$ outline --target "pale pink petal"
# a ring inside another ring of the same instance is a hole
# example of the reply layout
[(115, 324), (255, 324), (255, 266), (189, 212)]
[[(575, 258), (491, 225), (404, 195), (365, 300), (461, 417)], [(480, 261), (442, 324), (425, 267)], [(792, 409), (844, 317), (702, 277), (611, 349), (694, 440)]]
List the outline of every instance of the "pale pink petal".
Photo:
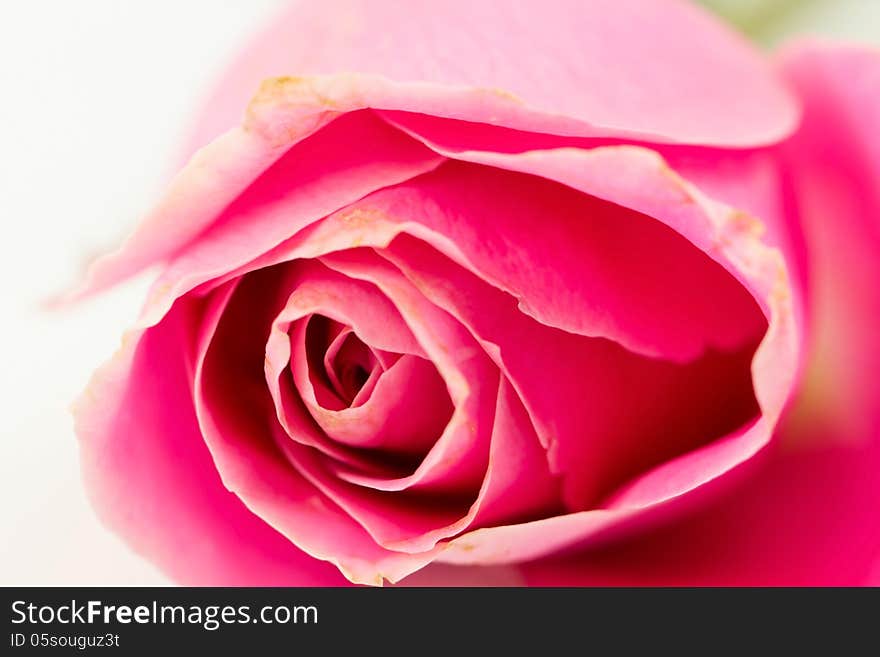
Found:
[[(541, 7), (540, 21), (530, 12), (513, 11), (505, 5), (458, 1), (438, 3), (427, 14), (414, 5), (358, 0), (339, 0), (325, 3), (296, 3), (236, 61), (200, 121), (194, 142), (202, 151), (182, 170), (163, 199), (118, 251), (96, 262), (79, 294), (100, 289), (180, 250), (215, 221), (231, 202), (286, 152), (345, 113), (367, 108), (398, 109), (557, 134), (640, 138), (668, 142), (746, 146), (774, 142), (793, 129), (798, 110), (760, 56), (731, 31), (683, 1), (660, 5), (644, 0), (595, 0), (587, 5), (571, 0)], [(333, 156), (302, 159), (327, 166)], [(355, 158), (371, 149), (350, 149)], [(260, 79), (279, 75), (265, 82), (257, 93)], [(448, 47), (453, 33), (458, 47)]]
[(442, 159), (383, 123), (367, 111), (341, 117), (320, 130), (317, 126), (289, 135), (277, 144), (245, 126), (229, 132), (197, 153), (172, 182), (166, 194), (119, 250), (96, 261), (77, 295), (90, 293), (112, 284), (157, 261), (175, 257), (153, 290), (152, 307), (145, 321), (156, 321), (177, 297), (195, 285), (229, 271), (275, 245), (309, 223), (378, 188), (405, 180), (435, 167)]
[(380, 0), (330, 0), (326, 2), (297, 2), (277, 17), (267, 31), (258, 35), (227, 72), (198, 122), (193, 142), (204, 143), (237, 123), (244, 107), (263, 77), (294, 76), (265, 91), (276, 96), (283, 86), (288, 106), (280, 106), (296, 124), (321, 111), (366, 107), (398, 109), (559, 134), (638, 136), (651, 140), (744, 146), (775, 141), (793, 129), (798, 110), (759, 53), (727, 27), (687, 2), (675, 0), (563, 0), (533, 5), (495, 1), (439, 0), (428, 5)]

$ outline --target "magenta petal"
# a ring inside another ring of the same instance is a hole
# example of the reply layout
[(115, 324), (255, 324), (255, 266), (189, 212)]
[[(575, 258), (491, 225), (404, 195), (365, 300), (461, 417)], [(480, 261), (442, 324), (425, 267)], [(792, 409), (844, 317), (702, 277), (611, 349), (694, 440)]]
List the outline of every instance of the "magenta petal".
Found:
[[(340, 442), (334, 440), (326, 434), (309, 410), (306, 404), (310, 401), (312, 406), (320, 406), (317, 400), (321, 390), (313, 390), (310, 385), (305, 391), (312, 395), (310, 400), (302, 400), (300, 391), (294, 382), (288, 367), (292, 354), (286, 339), (283, 343), (278, 339), (278, 346), (270, 346), (265, 363), (267, 387), (273, 401), (278, 421), (286, 435), (286, 439), (314, 448), (328, 457), (347, 465), (360, 472), (371, 472), (373, 476), (390, 477), (401, 476), (394, 464), (388, 465)], [(300, 389), (306, 387), (301, 384)]]
[[(375, 227), (384, 222), (395, 222), (411, 233), (413, 226), (422, 226), (446, 238), (437, 248), (518, 299), (521, 310), (542, 322), (574, 333), (610, 339), (637, 353), (683, 361), (693, 359), (709, 346), (727, 349), (740, 345), (761, 331), (763, 322), (747, 289), (698, 249), (659, 221), (542, 178), (503, 171), (494, 168), (449, 162), (429, 174), (373, 194), (334, 215), (334, 221)], [(621, 157), (601, 169), (600, 185), (629, 167), (624, 180), (640, 176), (639, 183), (654, 184), (652, 205), (683, 215), (679, 220), (692, 222), (691, 232), (704, 242), (714, 238), (700, 208), (685, 199), (683, 189), (662, 181), (652, 181), (635, 167), (642, 162)], [(581, 159), (601, 158), (596, 152), (579, 158), (561, 151), (541, 153), (548, 159), (571, 168), (592, 183)], [(539, 156), (534, 152), (527, 154), (531, 161)]]
[[(549, 178), (586, 193), (642, 213), (667, 225), (721, 265), (739, 281), (761, 307), (769, 322), (768, 332), (757, 354), (753, 367), (758, 401), (774, 424), (791, 391), (800, 360), (799, 344), (801, 328), (794, 313), (795, 303), (784, 258), (778, 249), (762, 242), (760, 221), (707, 197), (698, 189), (671, 169), (657, 153), (640, 147), (597, 147), (591, 150), (557, 149), (514, 154), (474, 152), (448, 154), (473, 161)], [(747, 325), (738, 322), (725, 326), (714, 324), (724, 337), (718, 346), (729, 347), (748, 334)], [(748, 318), (748, 302), (732, 305), (737, 296), (731, 296), (714, 316)], [(402, 217), (369, 212), (371, 197), (364, 200), (366, 212), (357, 216), (368, 218), (374, 227), (387, 222), (403, 221)], [(471, 265), (456, 246), (433, 240), (439, 249), (461, 264)], [(444, 217), (432, 205), (419, 213), (407, 207), (404, 216), (413, 219)], [(639, 343), (626, 334), (619, 332), (608, 336), (638, 351)], [(650, 342), (641, 343), (648, 353), (658, 353), (657, 345)], [(351, 217), (351, 209), (339, 212), (339, 218)], [(642, 326), (652, 327), (657, 320), (656, 316)], [(706, 318), (714, 315), (709, 304)], [(692, 336), (688, 343), (692, 351), (694, 344)], [(437, 174), (428, 174), (422, 179), (430, 179)], [(664, 335), (675, 338), (674, 330)], [(675, 358), (676, 351), (666, 353)], [(638, 323), (630, 326), (638, 331)]]
[(526, 585), (526, 581), (517, 566), (471, 567), (464, 567), (435, 562), (399, 582), (397, 586), (413, 587), (521, 587)]
[[(671, 503), (720, 476), (751, 457), (766, 444), (790, 389), (797, 357), (796, 335), (781, 257), (748, 234), (731, 233), (716, 256), (723, 255), (729, 267), (744, 279), (769, 318), (769, 328), (751, 366), (757, 400), (762, 416), (746, 432), (734, 432), (726, 438), (645, 475), (607, 502), (608, 510), (589, 511), (551, 519), (552, 527), (544, 537), (545, 523), (519, 527), (480, 529), (472, 536), (454, 540), (451, 546), (464, 545), (460, 552), (449, 548), (442, 558), (470, 562), (503, 559), (529, 558), (583, 541), (630, 518), (642, 517), (645, 511), (654, 510), (658, 516), (677, 505)], [(306, 235), (299, 236), (273, 254), (273, 258), (295, 257), (347, 248), (354, 244), (386, 246), (402, 231), (413, 233), (466, 262), (447, 239), (412, 221), (399, 224), (383, 213), (362, 213), (357, 222), (343, 220), (352, 217), (351, 209), (325, 219)], [(701, 200), (689, 212), (695, 213), (687, 223), (680, 217), (680, 226), (688, 231), (697, 244), (710, 244), (718, 209), (707, 201)], [(427, 270), (424, 258), (408, 272), (416, 283)], [(446, 283), (436, 285), (431, 289), (451, 291), (448, 281), (451, 270), (444, 270), (438, 278)], [(666, 207), (658, 201), (653, 201), (666, 217), (675, 218), (676, 206)], [(663, 180), (674, 189), (679, 182), (668, 177), (650, 182), (656, 185)], [(537, 542), (524, 541), (520, 531), (542, 539)], [(410, 216), (417, 216), (417, 205), (409, 209)], [(486, 318), (497, 317), (493, 311), (483, 313)], [(645, 189), (637, 187), (631, 191), (638, 201), (637, 191)], [(457, 295), (456, 300), (466, 302), (466, 295)]]
[[(643, 163), (638, 160), (639, 148), (622, 148), (612, 140), (588, 139), (519, 131), (492, 125), (464, 122), (411, 113), (382, 111), (380, 116), (447, 157), (527, 172), (569, 184), (584, 191), (649, 214), (664, 202), (660, 187), (646, 184), (647, 194), (621, 193), (631, 185), (614, 186), (616, 179), (630, 175), (645, 177), (638, 170), (645, 165), (671, 174), (671, 181), (678, 182), (686, 197), (689, 184), (695, 187), (703, 194), (734, 209), (728, 220), (732, 228), (760, 233), (764, 244), (780, 249), (795, 279), (795, 311), (802, 326), (802, 292), (807, 285), (803, 237), (791, 199), (789, 182), (777, 152), (772, 149), (727, 150), (671, 145), (658, 145), (643, 153)], [(614, 161), (613, 154), (619, 150), (623, 156)], [(664, 220), (668, 212), (655, 215)], [(566, 172), (566, 161), (573, 169)], [(669, 225), (681, 225), (678, 219)]]
[[(498, 379), (497, 369), (464, 328), (444, 311), (431, 303), (392, 266), (367, 249), (334, 253), (322, 257), (322, 262), (352, 278), (365, 280), (375, 285), (394, 302), (445, 382), (455, 410), (443, 433), (411, 476), (395, 481), (384, 481), (351, 473), (340, 472), (340, 476), (349, 481), (384, 490), (421, 489), (432, 491), (459, 492), (477, 487), (484, 476)], [(307, 241), (301, 248), (312, 247)]]
[(529, 416), (517, 394), (508, 381), (502, 380), (500, 384), (488, 466), (482, 488), (474, 505), (467, 526), (490, 526), (497, 523), (514, 521), (558, 511), (559, 499), (559, 480), (550, 471), (545, 451), (541, 445)]
[[(294, 345), (290, 360), (293, 378), (305, 406), (328, 437), (342, 444), (356, 447), (385, 450), (387, 458), (409, 455), (423, 455), (440, 437), (452, 412), (451, 402), (442, 380), (429, 360), (413, 355), (404, 355), (386, 371), (378, 375), (369, 399), (361, 405), (335, 410), (325, 408), (317, 402), (308, 375), (304, 324), (300, 323), (295, 329), (291, 339)], [(381, 461), (383, 456), (380, 452), (376, 457)]]
[[(335, 337), (327, 348), (322, 360), (323, 370), (338, 396), (349, 401), (349, 407), (359, 407), (370, 397), (375, 386), (384, 371), (395, 363), (400, 355), (373, 349), (365, 345), (351, 329), (346, 328)], [(362, 382), (355, 380), (356, 367), (367, 377)]]
[(427, 354), (396, 305), (372, 283), (347, 276), (330, 268), (316, 260), (291, 263), (289, 271), (279, 284), (282, 298), (278, 299), (280, 311), (273, 324), (273, 333), (268, 336), (270, 347), (287, 340), (287, 330), (292, 322), (312, 314), (319, 314), (352, 329), (367, 344), (381, 351), (415, 355), (426, 359)]
[[(398, 310), (378, 288), (369, 282), (347, 277), (316, 262), (297, 264), (297, 276), (285, 282), (294, 288), (273, 324), (266, 348), (266, 377), (277, 403), (287, 408), (286, 415), (295, 415), (294, 402), (283, 398), (295, 394), (331, 441), (354, 447), (382, 448), (419, 454), (424, 452), (439, 438), (452, 411), (450, 399), (442, 380)], [(352, 328), (366, 343), (383, 351), (405, 355), (394, 362), (376, 383), (370, 398), (364, 404), (347, 408), (326, 408), (319, 400), (309, 375), (310, 366), (305, 341), (307, 322), (301, 321), (314, 313), (332, 318)], [(279, 381), (288, 365), (298, 391), (285, 390), (285, 384)], [(418, 408), (403, 408), (403, 402), (420, 403)], [(325, 441), (321, 441), (331, 453), (340, 454)], [(410, 390), (409, 385), (421, 384), (418, 390)]]
[[(601, 501), (595, 497), (614, 482), (634, 475), (736, 428), (738, 423), (750, 419), (758, 411), (750, 386), (749, 359), (753, 348), (729, 354), (711, 355), (685, 366), (636, 356), (607, 341), (575, 336), (541, 325), (517, 312), (513, 301), (413, 238), (400, 236), (384, 253), (430, 298), (456, 316), (470, 328), (492, 354), (516, 388), (549, 451), (548, 456), (553, 472), (564, 473), (563, 494), (573, 508), (584, 508)], [(682, 464), (670, 465), (664, 479), (668, 486), (646, 494), (638, 504), (647, 506), (664, 499), (680, 485), (679, 492), (693, 486), (688, 477), (714, 477), (748, 456), (767, 438), (766, 423), (762, 422), (754, 440), (735, 441), (747, 450), (736, 457), (730, 449), (713, 451), (689, 472)], [(629, 504), (636, 504), (630, 491)]]
[(272, 271), (261, 276), (253, 275), (234, 289), (232, 283), (212, 293), (199, 336), (195, 364), (195, 408), (202, 434), (225, 486), (242, 500), (252, 512), (313, 558), (332, 562), (347, 578), (356, 583), (381, 584), (384, 578), (394, 582), (435, 559), (435, 551), (409, 554), (389, 551), (380, 546), (345, 512), (324, 495), (291, 464), (281, 447), (287, 443), (293, 445), (275, 420), (271, 399), (263, 381), (261, 369), (264, 346), (255, 327), (261, 323), (261, 315), (268, 314), (262, 321), (267, 331), (271, 322), (273, 290), (268, 289)]
[[(379, 545), (418, 554), (433, 549), (439, 540), (451, 536), (469, 522), (475, 512), (467, 513), (471, 502), (461, 503), (469, 495), (477, 496), (476, 483), (485, 478), (488, 442), (493, 420), (494, 406), (486, 397), (494, 401), (498, 378), (497, 371), (462, 328), (418, 294), (400, 274), (370, 252), (348, 252), (330, 255), (322, 260), (335, 270), (357, 279), (351, 283), (376, 286), (393, 300), (428, 355), (433, 358), (449, 389), (449, 394), (457, 403), (451, 419), (412, 475), (398, 480), (379, 479), (368, 474), (330, 465), (316, 454), (292, 441), (281, 443), (291, 462), (314, 485), (361, 524)], [(323, 413), (312, 397), (306, 366), (304, 327), (301, 322), (294, 330), (290, 360), (296, 382), (313, 417), (341, 442), (348, 442), (354, 437), (350, 431), (339, 435), (350, 420), (354, 432), (364, 424), (363, 411), (373, 412), (372, 402), (388, 398), (396, 403), (398, 417), (392, 421), (412, 425), (430, 418), (430, 414), (402, 405), (412, 400), (430, 401), (409, 389), (415, 380), (382, 394), (379, 382), (373, 396), (363, 407)], [(269, 351), (278, 354), (287, 342), (277, 337), (294, 317), (310, 309), (297, 309), (296, 297), (302, 289), (307, 299), (315, 297), (308, 292), (309, 278), (292, 293), (284, 312), (276, 319)], [(317, 287), (329, 303), (345, 298), (336, 287), (325, 283)], [(403, 356), (384, 374), (391, 377), (396, 367), (403, 367), (411, 361)], [(277, 355), (269, 359), (273, 371), (278, 365)]]
[(489, 462), (484, 480), (475, 500), (462, 508), (459, 500), (453, 499), (445, 506), (443, 497), (425, 497), (366, 490), (346, 484), (329, 475), (314, 456), (301, 449), (291, 450), (293, 461), (299, 464), (310, 479), (333, 500), (359, 520), (377, 542), (389, 548), (418, 552), (433, 548), (438, 542), (471, 527), (486, 525), (498, 521), (511, 521), (556, 510), (558, 484), (547, 468), (544, 450), (540, 446), (528, 417), (510, 386), (502, 383), (498, 395)]
[[(880, 498), (876, 483), (880, 440), (852, 448), (838, 445), (786, 454), (776, 449), (760, 469), (704, 509), (668, 526), (568, 558), (540, 560), (520, 566), (531, 586), (835, 586), (876, 585), (876, 565), (880, 549), (880, 533), (876, 521)], [(823, 438), (848, 440), (854, 437), (826, 432)], [(797, 439), (797, 434), (785, 430), (782, 439)]]

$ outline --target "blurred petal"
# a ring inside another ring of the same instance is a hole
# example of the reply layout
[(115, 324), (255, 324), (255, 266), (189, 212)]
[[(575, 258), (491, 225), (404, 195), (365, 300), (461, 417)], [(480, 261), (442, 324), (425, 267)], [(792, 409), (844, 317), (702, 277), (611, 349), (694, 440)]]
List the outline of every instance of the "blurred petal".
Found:
[[(398, 109), (552, 133), (638, 137), (659, 141), (744, 146), (775, 141), (793, 129), (798, 109), (759, 53), (728, 27), (688, 3), (676, 0), (557, 0), (541, 4), (539, 11), (500, 0), (476, 2), (456, 0), (400, 3), (389, 0), (330, 0), (323, 2), (297, 2), (279, 15), (267, 31), (257, 36), (226, 73), (215, 95), (209, 99), (193, 140), (198, 146), (238, 123), (241, 111), (262, 79), (275, 76), (296, 76), (265, 92), (290, 99), (282, 104), (295, 126), (320, 111), (369, 107)], [(314, 96), (327, 100), (316, 109), (308, 106)], [(341, 73), (351, 73), (333, 78), (315, 78)], [(278, 116), (265, 124), (278, 124)]]
[(806, 107), (803, 128), (782, 153), (791, 173), (805, 232), (811, 285), (808, 322), (811, 327), (806, 381), (766, 463), (717, 504), (649, 536), (563, 560), (545, 560), (522, 566), (530, 584), (819, 585), (876, 584), (880, 565), (880, 394), (874, 380), (880, 368), (880, 342), (875, 329), (880, 310), (880, 181), (876, 119), (880, 114), (880, 53), (867, 49), (806, 44), (785, 51), (781, 66)]

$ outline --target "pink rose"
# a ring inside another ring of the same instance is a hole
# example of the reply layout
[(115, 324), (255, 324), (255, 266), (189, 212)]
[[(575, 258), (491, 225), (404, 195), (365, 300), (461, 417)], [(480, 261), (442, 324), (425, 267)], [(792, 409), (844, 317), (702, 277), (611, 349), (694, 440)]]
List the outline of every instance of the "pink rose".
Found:
[(446, 0), (432, 4), (326, 0), (296, 3), (241, 55), (208, 105), (192, 144), (199, 149), (121, 250), (95, 263), (83, 293), (95, 291), (158, 261), (164, 265), (139, 322), (85, 392), (76, 412), (86, 481), (102, 519), (177, 581), (188, 584), (311, 585), (396, 582), (412, 574), (420, 583), (667, 584), (859, 583), (880, 577), (880, 401), (873, 386), (880, 350), (873, 328), (879, 310), (880, 143), (872, 129), (880, 111), (880, 58), (872, 52), (807, 45), (786, 51), (775, 68), (734, 34), (688, 3), (635, 0), (512, 3)]

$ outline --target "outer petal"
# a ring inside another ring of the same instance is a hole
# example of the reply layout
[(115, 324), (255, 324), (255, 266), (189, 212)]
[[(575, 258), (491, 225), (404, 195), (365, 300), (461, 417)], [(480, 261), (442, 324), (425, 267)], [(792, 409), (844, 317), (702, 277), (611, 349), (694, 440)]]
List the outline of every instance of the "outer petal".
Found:
[[(164, 196), (118, 250), (95, 261), (74, 297), (98, 291), (156, 262), (177, 255), (173, 265), (154, 289), (154, 322), (186, 288), (182, 284), (200, 274), (200, 282), (229, 270), (293, 234), (296, 230), (378, 188), (394, 184), (434, 168), (443, 159), (377, 120), (370, 112), (355, 112), (328, 125), (338, 114), (315, 110), (319, 114), (294, 129), (288, 122), (281, 137), (275, 131), (270, 135), (249, 123), (232, 130), (201, 149), (175, 177)], [(360, 148), (350, 148), (356, 141)]]
[(216, 586), (271, 585), (347, 585), (337, 568), (309, 557), (245, 507), (241, 500), (223, 486), (196, 422), (185, 355), (200, 314), (198, 304), (182, 300), (161, 324), (148, 331), (128, 334), (119, 353), (95, 375), (76, 407), (76, 428), (80, 441), (83, 474), (89, 494), (102, 520), (135, 549), (163, 569), (174, 580), (187, 585)]
[[(180, 250), (222, 215), (224, 209), (291, 148), (344, 113), (366, 108), (403, 110), (562, 135), (618, 137), (675, 143), (744, 146), (773, 143), (792, 131), (798, 110), (760, 56), (730, 30), (686, 2), (639, 0), (557, 0), (530, 8), (499, 1), (474, 3), (462, 0), (405, 3), (359, 0), (294, 3), (235, 63), (199, 121), (191, 152), (201, 149), (173, 181), (167, 194), (118, 251), (96, 261), (78, 295), (100, 289)], [(328, 167), (326, 156), (305, 159)]]
[[(301, 76), (283, 85), (296, 90), (297, 109), (306, 109), (307, 97), (315, 87), (334, 109), (358, 106), (398, 109), (561, 134), (635, 136), (662, 141), (744, 146), (775, 141), (793, 128), (798, 111), (761, 56), (731, 30), (689, 3), (677, 0), (560, 0), (523, 2), (451, 0), (396, 2), (392, 0), (335, 0), (312, 2), (305, 0), (294, 3), (243, 52), (207, 105), (194, 141), (198, 145), (233, 126), (260, 80), (272, 76)], [(343, 84), (319, 85), (301, 77), (342, 73), (354, 73)]]
[(524, 566), (530, 584), (644, 584), (847, 585), (880, 583), (880, 397), (875, 379), (880, 367), (880, 342), (875, 331), (880, 309), (880, 167), (875, 126), (880, 115), (880, 52), (864, 49), (805, 45), (787, 50), (782, 57), (783, 68), (806, 107), (804, 127), (785, 149), (784, 157), (791, 172), (807, 238), (811, 285), (809, 305), (812, 335), (804, 388), (778, 437), (778, 446), (762, 467), (722, 501), (687, 520), (631, 542), (562, 561), (549, 560)]

